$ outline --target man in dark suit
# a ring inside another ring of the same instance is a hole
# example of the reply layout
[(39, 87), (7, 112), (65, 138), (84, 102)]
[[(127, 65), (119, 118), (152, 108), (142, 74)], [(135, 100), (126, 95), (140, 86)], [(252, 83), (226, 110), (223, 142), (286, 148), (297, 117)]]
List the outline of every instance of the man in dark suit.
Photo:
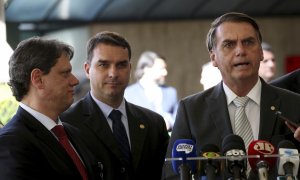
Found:
[[(160, 179), (168, 141), (169, 138), (164, 120), (160, 115), (154, 112), (127, 102), (123, 97), (125, 88), (128, 84), (130, 75), (131, 67), (130, 61), (131, 55), (131, 49), (129, 44), (123, 37), (116, 33), (112, 32), (102, 32), (97, 34), (89, 40), (87, 47), (87, 61), (84, 65), (85, 72), (87, 77), (90, 81), (91, 91), (81, 100), (76, 103), (66, 112), (62, 115), (62, 120), (70, 123), (78, 128), (84, 141), (89, 149), (96, 157), (103, 170), (103, 178), (106, 180), (116, 180), (125, 179), (132, 180), (147, 179), (151, 180)], [(120, 116), (117, 122), (113, 116), (116, 111)], [(117, 123), (121, 121), (118, 125), (119, 129), (115, 128)], [(118, 141), (122, 135), (122, 141)]]
[(144, 51), (141, 55), (138, 61), (137, 66), (135, 71), (135, 75), (136, 83), (131, 85), (126, 88), (124, 96), (126, 100), (132, 103), (146, 108), (155, 111), (163, 116), (168, 130), (171, 131), (174, 123), (174, 119), (176, 114), (177, 103), (177, 92), (175, 88), (170, 86), (165, 85), (165, 78), (167, 75), (166, 63), (163, 57), (156, 53), (152, 51)]
[[(300, 129), (288, 128), (285, 123), (276, 117), (275, 112), (279, 110), (286, 117), (299, 123), (300, 117), (299, 107), (300, 103), (300, 96), (272, 86), (265, 83), (263, 79), (258, 77), (258, 71), (260, 62), (263, 58), (261, 43), (262, 39), (259, 27), (255, 21), (250, 17), (241, 13), (227, 13), (217, 18), (212, 24), (207, 36), (207, 46), (211, 60), (214, 66), (218, 67), (222, 75), (222, 82), (212, 88), (200, 93), (187, 97), (180, 102), (174, 127), (171, 137), (167, 152), (167, 157), (171, 157), (172, 148), (174, 143), (177, 139), (192, 139), (196, 144), (196, 149), (199, 151), (204, 146), (208, 144), (215, 144), (221, 151), (223, 138), (230, 134), (237, 134), (243, 138), (245, 142), (246, 138), (238, 133), (237, 125), (235, 123), (235, 112), (237, 109), (234, 104), (235, 99), (239, 97), (246, 97), (249, 99), (245, 106), (245, 111), (247, 118), (249, 130), (253, 140), (257, 139), (269, 141), (276, 147), (280, 141), (286, 139), (294, 142), (299, 148), (300, 133)], [(179, 176), (174, 174), (169, 164), (166, 168), (166, 179), (179, 179)], [(276, 179), (277, 172), (275, 167), (269, 175), (269, 179)], [(258, 179), (258, 175), (251, 172), (248, 179)]]
[[(70, 151), (77, 153), (77, 156), (71, 156), (58, 141), (60, 137), (51, 132), (55, 126), (63, 127), (59, 119), (59, 115), (69, 107), (73, 103), (74, 86), (78, 84), (78, 80), (71, 72), (72, 68), (70, 62), (73, 55), (73, 48), (61, 42), (54, 40), (45, 40), (38, 37), (34, 37), (23, 41), (17, 47), (9, 61), (9, 71), (10, 79), (9, 84), (16, 99), (20, 104), (16, 113), (0, 132), (0, 163), (1, 179), (10, 180), (24, 179), (37, 180), (43, 179), (47, 180), (60, 179), (98, 179), (95, 169), (97, 166), (97, 161), (93, 161), (92, 155), (84, 148), (83, 144), (75, 133), (75, 128), (67, 124), (64, 126), (70, 143), (72, 144)], [(75, 163), (75, 159), (80, 161)]]
[(269, 83), (275, 86), (289, 90), (296, 93), (300, 94), (300, 69), (296, 69), (298, 70), (295, 70), (272, 81)]

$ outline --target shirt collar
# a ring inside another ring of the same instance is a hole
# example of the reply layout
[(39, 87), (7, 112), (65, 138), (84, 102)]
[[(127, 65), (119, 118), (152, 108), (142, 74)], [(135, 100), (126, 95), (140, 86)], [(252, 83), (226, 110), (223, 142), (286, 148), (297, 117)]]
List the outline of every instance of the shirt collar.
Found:
[(58, 116), (58, 120), (57, 122), (59, 123), (57, 123), (53, 120), (47, 116), (33, 109), (25, 104), (21, 102), (19, 103), (21, 107), (35, 118), (49, 130), (50, 130), (57, 125), (62, 125), (62, 123), (59, 118)]
[[(261, 81), (259, 78), (257, 82), (255, 85), (250, 91), (247, 95), (247, 97), (248, 97), (258, 105), (260, 105), (261, 94), (261, 90), (262, 86)], [(227, 98), (227, 105), (229, 105), (237, 96), (223, 81), (223, 87), (225, 94)]]
[[(91, 94), (90, 92), (91, 96), (101, 110), (106, 118), (108, 118), (109, 115), (113, 109), (116, 109), (106, 104), (94, 97), (92, 93)], [(116, 110), (119, 110), (122, 114), (127, 120), (126, 105), (124, 98), (123, 99), (120, 105)]]

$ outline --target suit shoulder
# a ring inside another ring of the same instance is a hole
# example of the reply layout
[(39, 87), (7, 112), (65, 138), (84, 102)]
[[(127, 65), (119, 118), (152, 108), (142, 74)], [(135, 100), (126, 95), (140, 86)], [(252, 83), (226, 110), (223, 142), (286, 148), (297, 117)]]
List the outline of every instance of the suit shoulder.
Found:
[(78, 116), (82, 115), (85, 104), (84, 105), (83, 99), (71, 105), (71, 107), (69, 108), (64, 112), (60, 115), (61, 120), (64, 121), (68, 121), (70, 120), (75, 121), (73, 120), (78, 119)]
[(213, 88), (203, 91), (193, 94), (190, 95), (182, 99), (182, 101), (190, 103), (194, 102), (198, 102), (204, 100), (206, 98), (211, 96), (213, 92), (214, 88)]

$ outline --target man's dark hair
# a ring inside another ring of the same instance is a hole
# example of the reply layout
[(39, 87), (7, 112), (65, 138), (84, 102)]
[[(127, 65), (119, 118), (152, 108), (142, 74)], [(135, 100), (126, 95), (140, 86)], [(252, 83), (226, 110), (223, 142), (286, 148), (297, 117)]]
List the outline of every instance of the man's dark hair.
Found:
[(123, 47), (123, 48), (128, 50), (129, 60), (131, 59), (131, 48), (127, 40), (123, 37), (117, 33), (108, 31), (106, 31), (98, 33), (89, 40), (87, 44), (87, 63), (91, 63), (91, 61), (93, 57), (93, 51), (98, 44), (105, 44), (110, 45)]
[(9, 61), (9, 73), (10, 79), (8, 84), (11, 88), (12, 92), (15, 97), (17, 101), (21, 101), (26, 94), (28, 93), (31, 79), (31, 74), (32, 70), (37, 68), (41, 70), (44, 74), (48, 74), (53, 66), (57, 63), (59, 56), (60, 58), (64, 52), (68, 56), (70, 60), (72, 59), (74, 52), (72, 47), (62, 42), (55, 40), (49, 40), (43, 39), (39, 37), (34, 37), (27, 39), (20, 42), (12, 55)]
[(254, 19), (247, 15), (242, 13), (234, 12), (229, 12), (231, 13), (227, 13), (219, 17), (212, 22), (211, 27), (207, 35), (206, 41), (206, 45), (209, 52), (213, 51), (212, 50), (216, 45), (216, 30), (222, 23), (227, 22), (245, 22), (251, 24), (255, 30), (257, 35), (257, 37), (260, 43), (262, 42), (262, 37), (259, 26), (258, 25)]

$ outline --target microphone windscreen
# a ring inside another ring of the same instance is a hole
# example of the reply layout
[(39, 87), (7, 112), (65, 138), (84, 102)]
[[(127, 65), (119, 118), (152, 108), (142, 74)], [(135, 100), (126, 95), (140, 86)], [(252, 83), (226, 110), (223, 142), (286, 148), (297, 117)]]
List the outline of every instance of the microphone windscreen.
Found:
[(223, 140), (222, 143), (222, 154), (224, 154), (228, 151), (233, 149), (244, 150), (242, 151), (246, 152), (245, 145), (243, 140), (240, 136), (232, 134), (227, 135)]
[(286, 140), (282, 140), (278, 145), (278, 147), (277, 145), (278, 149), (281, 148), (296, 149), (297, 149), (295, 145), (290, 141)]
[(257, 166), (259, 162), (263, 162), (267, 163), (264, 165), (268, 165), (269, 169), (271, 169), (276, 163), (276, 157), (264, 157), (267, 155), (272, 155), (276, 154), (276, 150), (274, 146), (269, 142), (264, 140), (253, 140), (249, 145), (248, 151), (248, 155), (258, 155), (261, 157), (257, 158), (249, 158), (248, 160), (252, 170), (256, 171), (258, 167)]
[(220, 160), (213, 159), (213, 158), (220, 157), (220, 150), (217, 145), (211, 144), (206, 144), (201, 148), (200, 153), (202, 157), (209, 158), (206, 160), (202, 160), (200, 163), (200, 174), (202, 175), (206, 175), (206, 169), (205, 169), (208, 164), (214, 167), (215, 174), (220, 174), (221, 164)]
[(172, 152), (172, 158), (182, 158), (182, 160), (173, 160), (172, 163), (173, 171), (178, 174), (179, 174), (179, 167), (183, 164), (188, 165), (192, 173), (194, 173), (196, 168), (196, 162), (193, 160), (187, 160), (188, 157), (196, 157), (196, 147), (194, 141), (190, 139), (179, 139), (174, 142)]
[[(279, 176), (280, 175), (286, 175), (286, 173), (289, 173), (291, 175), (295, 176), (298, 174), (299, 164), (299, 154), (298, 150), (294, 144), (290, 141), (286, 140), (282, 140), (278, 145), (278, 152), (280, 156), (278, 159), (277, 166)], [(288, 164), (292, 166), (286, 166), (291, 168), (284, 168), (285, 164)]]

